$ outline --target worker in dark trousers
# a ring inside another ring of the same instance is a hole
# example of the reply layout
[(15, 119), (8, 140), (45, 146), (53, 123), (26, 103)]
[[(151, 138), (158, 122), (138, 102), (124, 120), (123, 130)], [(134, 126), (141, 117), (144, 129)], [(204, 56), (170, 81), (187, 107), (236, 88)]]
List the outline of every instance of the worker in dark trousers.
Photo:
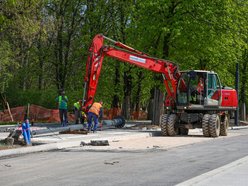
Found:
[[(101, 118), (103, 113), (102, 108), (103, 103), (101, 100), (98, 104), (98, 102), (94, 102), (90, 108), (88, 114), (87, 119), (88, 117), (88, 131), (89, 131), (93, 130), (91, 131), (96, 132), (98, 125), (98, 120), (99, 116)], [(92, 118), (94, 122), (94, 126), (93, 129), (91, 129), (92, 125)]]
[(84, 111), (81, 111), (81, 119), (80, 117), (81, 123), (82, 123), (84, 128), (86, 128), (86, 124), (84, 124), (84, 122), (87, 118), (87, 116)]
[(80, 120), (81, 123), (82, 121), (82, 100), (77, 101), (79, 102), (74, 103), (74, 112), (75, 120), (75, 124), (78, 124)]
[(62, 127), (67, 126), (68, 121), (67, 118), (67, 111), (68, 107), (67, 109), (68, 98), (65, 94), (65, 92), (66, 91), (62, 90), (61, 89), (60, 94), (56, 99), (57, 104), (58, 102), (59, 112), (61, 124)]

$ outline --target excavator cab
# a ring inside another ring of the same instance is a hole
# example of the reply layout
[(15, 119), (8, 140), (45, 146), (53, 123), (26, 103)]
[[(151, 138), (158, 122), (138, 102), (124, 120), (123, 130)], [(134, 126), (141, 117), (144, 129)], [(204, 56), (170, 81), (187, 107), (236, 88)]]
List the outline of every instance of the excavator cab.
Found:
[(221, 84), (218, 76), (216, 73), (208, 71), (199, 71), (195, 70), (193, 71), (186, 71), (181, 73), (181, 76), (178, 83), (177, 92), (177, 106), (203, 106), (201, 107), (208, 106), (219, 106), (221, 103)]

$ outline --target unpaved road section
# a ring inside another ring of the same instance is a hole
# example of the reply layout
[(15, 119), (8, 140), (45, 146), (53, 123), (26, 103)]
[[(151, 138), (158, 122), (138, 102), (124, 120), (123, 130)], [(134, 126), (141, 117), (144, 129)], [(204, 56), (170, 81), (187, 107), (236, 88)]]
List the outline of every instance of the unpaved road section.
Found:
[(206, 141), (213, 141), (217, 139), (221, 139), (224, 140), (235, 136), (244, 135), (248, 129), (236, 130), (229, 130), (228, 136), (221, 136), (217, 138), (208, 137), (204, 137), (202, 134), (202, 130), (200, 129), (189, 130), (189, 135), (185, 136), (178, 136), (168, 137), (159, 135), (159, 131), (153, 132), (157, 134), (154, 137), (153, 135), (142, 137), (123, 138), (119, 140), (118, 138), (117, 138), (113, 140), (109, 140), (109, 146), (86, 146), (80, 147), (81, 149), (88, 150), (106, 150), (125, 151), (150, 150), (155, 149), (159, 149), (164, 150), (175, 147), (198, 143)]

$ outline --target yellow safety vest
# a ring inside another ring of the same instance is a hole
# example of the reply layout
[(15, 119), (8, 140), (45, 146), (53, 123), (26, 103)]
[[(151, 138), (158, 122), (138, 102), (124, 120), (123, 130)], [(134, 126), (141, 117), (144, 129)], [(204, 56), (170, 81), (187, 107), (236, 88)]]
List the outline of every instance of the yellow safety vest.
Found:
[(79, 111), (80, 107), (80, 103), (79, 102), (75, 102), (77, 103), (74, 103), (74, 107), (78, 109)]

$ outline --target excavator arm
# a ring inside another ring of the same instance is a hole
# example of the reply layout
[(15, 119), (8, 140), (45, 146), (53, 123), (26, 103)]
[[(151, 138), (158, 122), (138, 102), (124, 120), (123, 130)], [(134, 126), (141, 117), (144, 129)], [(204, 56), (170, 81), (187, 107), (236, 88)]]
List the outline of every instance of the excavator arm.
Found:
[[(177, 84), (180, 76), (180, 73), (176, 64), (172, 62), (161, 59), (153, 58), (120, 42), (115, 41), (100, 34), (95, 36), (89, 49), (89, 54), (86, 65), (86, 73), (84, 79), (84, 96), (83, 94), (84, 100), (84, 108), (86, 108), (93, 103), (94, 97), (96, 92), (103, 61), (105, 56), (117, 59), (123, 62), (126, 62), (151, 71), (162, 74), (165, 87), (167, 92), (167, 96), (165, 102), (165, 106), (175, 106)], [(113, 45), (105, 45), (104, 42), (106, 40)]]

